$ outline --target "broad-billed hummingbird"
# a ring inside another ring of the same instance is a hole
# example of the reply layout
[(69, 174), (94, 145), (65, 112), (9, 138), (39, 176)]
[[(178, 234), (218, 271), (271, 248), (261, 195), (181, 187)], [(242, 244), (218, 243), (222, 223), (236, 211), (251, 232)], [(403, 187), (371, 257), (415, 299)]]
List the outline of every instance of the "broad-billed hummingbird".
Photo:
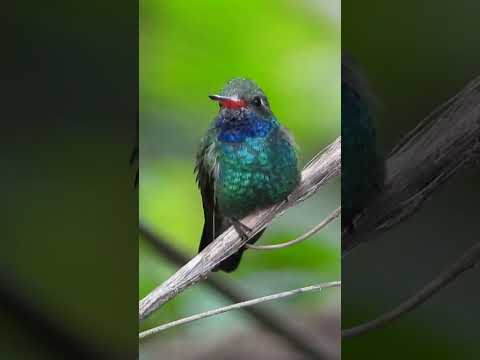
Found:
[(350, 231), (354, 230), (354, 217), (362, 212), (368, 204), (381, 190), (384, 180), (384, 161), (377, 150), (375, 129), (373, 121), (373, 105), (375, 101), (365, 76), (356, 63), (350, 57), (343, 55), (342, 60), (341, 101), (342, 141), (342, 157), (341, 161), (342, 167), (341, 183), (342, 203), (342, 229)]
[[(204, 212), (204, 223), (199, 252), (230, 226), (234, 226), (240, 236), (245, 237), (245, 226), (239, 220), (255, 210), (268, 207), (287, 198), (299, 182), (300, 176), (296, 151), (292, 138), (285, 128), (280, 124), (272, 112), (267, 98), (264, 93), (254, 81), (243, 78), (235, 78), (227, 83), (219, 95), (209, 95), (210, 99), (219, 103), (219, 111), (202, 140), (197, 154), (196, 165), (197, 181), (201, 192)], [(245, 247), (221, 262), (215, 270), (230, 272), (237, 268)], [(250, 238), (249, 243), (257, 242), (263, 231)]]

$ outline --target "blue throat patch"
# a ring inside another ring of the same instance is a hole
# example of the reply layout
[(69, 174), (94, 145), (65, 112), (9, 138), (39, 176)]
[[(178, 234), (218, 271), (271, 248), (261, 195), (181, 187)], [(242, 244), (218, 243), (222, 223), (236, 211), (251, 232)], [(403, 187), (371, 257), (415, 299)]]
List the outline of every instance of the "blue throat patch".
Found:
[(219, 141), (230, 143), (237, 143), (245, 141), (246, 138), (257, 138), (266, 137), (272, 128), (277, 125), (275, 118), (267, 120), (262, 118), (255, 114), (253, 113), (243, 116), (242, 120), (227, 120), (223, 117), (219, 117), (216, 123), (216, 127), (219, 131), (218, 136)]

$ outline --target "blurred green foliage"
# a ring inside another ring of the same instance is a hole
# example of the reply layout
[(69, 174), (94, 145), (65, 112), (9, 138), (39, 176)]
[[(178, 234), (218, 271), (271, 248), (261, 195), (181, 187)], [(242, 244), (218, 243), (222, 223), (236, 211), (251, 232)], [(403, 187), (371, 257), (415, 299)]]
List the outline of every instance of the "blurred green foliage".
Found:
[[(206, 95), (219, 91), (225, 82), (234, 77), (243, 76), (256, 80), (268, 95), (273, 110), (279, 120), (290, 129), (300, 147), (302, 165), (340, 134), (340, 40), (339, 1), (324, 4), (306, 1), (254, 1), (230, 2), (208, 1), (175, 1), (165, 2), (149, 0), (140, 3), (140, 208), (140, 219), (190, 256), (196, 253), (203, 223), (203, 211), (193, 172), (195, 151), (201, 137), (217, 112), (217, 107)], [(317, 282), (340, 279), (339, 221), (320, 234), (298, 246), (273, 252), (247, 252), (238, 271), (225, 277), (248, 289), (249, 297)], [(339, 183), (334, 183), (304, 204), (290, 211), (271, 226), (260, 243), (280, 242), (295, 237), (317, 223), (340, 203)], [(170, 320), (214, 307), (225, 302), (201, 284), (188, 290), (140, 325), (143, 329)], [(143, 297), (175, 270), (141, 238), (140, 245), (139, 297)], [(164, 337), (180, 332), (196, 334), (204, 329), (225, 335), (228, 328), (239, 328), (243, 314), (232, 313), (168, 331)], [(332, 291), (330, 297), (328, 293), (306, 295), (271, 306), (277, 307), (292, 306), (320, 311), (324, 303), (335, 303), (339, 309), (338, 292)], [(329, 312), (336, 306), (328, 306)]]
[[(101, 4), (112, 16), (105, 16), (87, 3), (19, 3), (10, 15), (9, 41), (4, 51), (9, 71), (3, 79), (4, 86), (9, 89), (8, 106), (2, 106), (5, 127), (3, 131), (1, 164), (2, 172), (2, 239), (0, 243), (0, 282), (2, 286), (0, 348), (0, 359), (66, 359), (65, 352), (57, 344), (63, 339), (52, 339), (41, 320), (33, 320), (30, 313), (50, 319), (60, 332), (116, 353), (133, 354), (137, 349), (137, 269), (136, 240), (137, 234), (137, 195), (132, 185), (132, 171), (127, 162), (134, 138), (135, 100), (137, 95), (136, 78), (133, 73), (137, 56), (131, 37), (137, 37), (136, 28), (122, 13), (136, 20), (136, 4), (125, 5), (106, 1)], [(5, 306), (9, 301), (17, 303), (16, 307)], [(14, 285), (12, 291), (6, 291), (10, 282)]]

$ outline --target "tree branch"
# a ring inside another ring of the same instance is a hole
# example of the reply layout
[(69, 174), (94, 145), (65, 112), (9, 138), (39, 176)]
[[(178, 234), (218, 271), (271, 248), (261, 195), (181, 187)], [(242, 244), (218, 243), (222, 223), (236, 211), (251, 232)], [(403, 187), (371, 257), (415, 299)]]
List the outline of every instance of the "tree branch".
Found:
[(341, 284), (340, 280), (332, 282), (309, 286), (296, 289), (273, 294), (223, 307), (194, 315), (158, 326), (140, 333), (138, 338), (142, 339), (146, 337), (168, 329), (173, 327), (191, 322), (209, 317), (226, 312), (259, 304), (264, 302), (276, 300), (296, 295), (301, 293), (313, 291), (317, 291), (333, 287), (339, 287)]
[[(139, 318), (143, 319), (188, 287), (205, 278), (214, 267), (222, 261), (239, 250), (248, 241), (241, 238), (231, 226), (197, 255), (162, 284), (140, 301), (139, 308)], [(250, 237), (254, 235), (273, 221), (274, 218), (281, 215), (290, 207), (303, 201), (315, 193), (329, 180), (339, 175), (341, 171), (340, 160), (341, 149), (339, 137), (334, 142), (312, 160), (305, 168), (302, 173), (302, 179), (299, 185), (289, 197), (287, 201), (284, 201), (269, 208), (248, 216), (240, 221), (252, 230)]]
[(341, 207), (339, 207), (326, 218), (318, 224), (299, 237), (295, 239), (282, 243), (278, 244), (266, 245), (262, 245), (246, 244), (245, 246), (250, 249), (259, 250), (272, 250), (286, 248), (292, 246), (301, 242), (307, 239), (315, 234), (325, 227), (331, 222), (337, 218), (341, 213)]
[(446, 181), (463, 167), (479, 158), (480, 151), (480, 77), (471, 82), (459, 93), (431, 114), (409, 133), (392, 152), (386, 161), (386, 178), (382, 193), (355, 219), (352, 231), (344, 231), (342, 235), (342, 255), (346, 255), (358, 245), (371, 239), (379, 233), (392, 227), (417, 211), (423, 203)]
[(342, 331), (342, 338), (347, 338), (361, 335), (384, 326), (419, 306), (433, 296), (433, 295), (452, 282), (459, 276), (479, 263), (480, 263), (480, 242), (468, 250), (465, 254), (450, 267), (422, 289), (416, 294), (393, 310), (384, 314), (376, 319), (361, 325)]
[[(335, 359), (339, 358), (338, 346), (325, 338), (317, 338), (315, 342), (304, 336), (303, 329), (297, 327), (295, 323), (288, 318), (285, 314), (277, 314), (271, 309), (260, 305), (253, 307), (246, 307), (242, 309), (268, 331), (276, 335), (286, 343), (309, 358), (320, 359)], [(189, 258), (161, 237), (153, 233), (148, 227), (141, 223), (140, 226), (140, 234), (162, 255), (174, 265), (181, 266), (188, 262)], [(230, 283), (224, 281), (216, 275), (205, 279), (206, 284), (234, 303), (244, 302), (245, 298), (241, 291)]]

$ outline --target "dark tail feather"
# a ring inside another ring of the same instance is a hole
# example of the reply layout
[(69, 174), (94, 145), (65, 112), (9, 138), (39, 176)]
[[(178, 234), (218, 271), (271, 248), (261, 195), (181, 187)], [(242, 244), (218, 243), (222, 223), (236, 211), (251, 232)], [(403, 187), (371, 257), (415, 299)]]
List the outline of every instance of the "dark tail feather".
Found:
[[(247, 249), (244, 247), (239, 251), (223, 261), (212, 271), (217, 271), (219, 270), (227, 272), (231, 272), (235, 270), (238, 266), (244, 251)], [(212, 225), (212, 221), (206, 221), (204, 225), (201, 239), (199, 248), (199, 252), (201, 251), (209, 244), (213, 241)], [(217, 236), (224, 232), (230, 225), (220, 217), (216, 217), (215, 222), (215, 235)], [(256, 242), (261, 236), (265, 230), (264, 229), (247, 241), (252, 244)]]
[[(219, 270), (227, 272), (231, 272), (235, 270), (238, 266), (239, 264), (244, 251), (246, 250), (246, 247), (243, 247), (236, 253), (232, 255), (228, 258), (221, 262), (213, 271), (217, 271)], [(256, 242), (261, 236), (263, 233), (265, 229), (264, 229), (257, 234), (248, 241), (248, 243), (252, 244)]]
[(215, 216), (215, 235), (213, 233), (213, 224), (212, 219), (208, 218), (205, 221), (203, 229), (200, 243), (198, 252), (200, 252), (214, 240), (214, 237), (219, 235), (225, 231), (229, 227), (225, 225), (220, 216)]

